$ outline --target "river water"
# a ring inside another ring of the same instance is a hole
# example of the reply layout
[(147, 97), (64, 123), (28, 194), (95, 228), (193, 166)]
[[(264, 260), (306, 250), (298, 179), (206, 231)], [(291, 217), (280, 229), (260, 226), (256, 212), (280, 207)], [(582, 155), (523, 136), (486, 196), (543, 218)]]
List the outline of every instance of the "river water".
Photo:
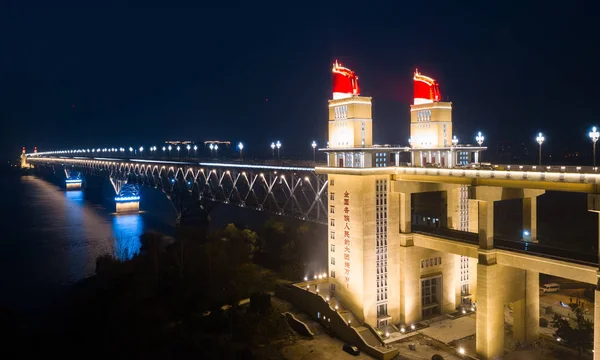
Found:
[(34, 312), (53, 303), (69, 285), (94, 273), (96, 257), (110, 252), (122, 259), (129, 258), (138, 252), (140, 247), (139, 237), (144, 231), (155, 230), (169, 235), (173, 233), (175, 214), (171, 206), (161, 193), (153, 190), (143, 190), (143, 203), (145, 207), (162, 211), (143, 211), (138, 214), (116, 216), (114, 212), (113, 194), (107, 183), (82, 191), (67, 191), (51, 181), (31, 176), (23, 176), (19, 174), (1, 174), (0, 179), (1, 208), (2, 220), (0, 224), (0, 306), (24, 312)]

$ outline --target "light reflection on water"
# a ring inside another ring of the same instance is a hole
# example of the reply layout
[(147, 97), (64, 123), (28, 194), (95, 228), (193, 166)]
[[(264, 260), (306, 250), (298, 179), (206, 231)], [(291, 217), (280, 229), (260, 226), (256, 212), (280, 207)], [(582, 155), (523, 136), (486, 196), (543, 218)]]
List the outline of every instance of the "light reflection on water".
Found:
[(0, 195), (4, 201), (0, 205), (3, 219), (0, 223), (0, 232), (4, 235), (0, 238), (0, 307), (28, 309), (39, 307), (41, 300), (48, 301), (50, 294), (95, 273), (96, 257), (110, 252), (121, 260), (129, 259), (140, 251), (139, 237), (149, 226), (168, 233), (170, 226), (166, 219), (149, 213), (122, 215), (113, 214), (114, 205), (103, 197), (97, 189), (87, 189), (83, 191), (66, 191), (48, 181), (31, 176), (0, 175)]
[(139, 214), (127, 214), (125, 215), (115, 215), (112, 220), (114, 239), (114, 250), (113, 254), (120, 260), (129, 260), (139, 253), (141, 244), (140, 241), (140, 237), (143, 233), (144, 229), (144, 224), (142, 216)]

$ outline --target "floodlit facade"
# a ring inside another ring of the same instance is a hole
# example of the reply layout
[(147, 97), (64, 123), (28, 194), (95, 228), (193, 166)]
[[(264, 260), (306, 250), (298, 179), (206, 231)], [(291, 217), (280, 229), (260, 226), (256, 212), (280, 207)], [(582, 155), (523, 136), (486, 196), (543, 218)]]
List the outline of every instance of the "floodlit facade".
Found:
[[(329, 103), (329, 145), (321, 151), (327, 152), (329, 186), (328, 257), (330, 293), (371, 326), (381, 328), (393, 324), (411, 325), (420, 320), (444, 313), (454, 312), (459, 306), (471, 308), (476, 300), (473, 294), (477, 285), (476, 270), (477, 260), (468, 257), (412, 246), (411, 223), (438, 221), (447, 227), (459, 230), (477, 232), (477, 222), (470, 221), (470, 213), (474, 211), (466, 186), (450, 184), (442, 185), (399, 182), (394, 177), (394, 166), (401, 166), (401, 156), (410, 157), (412, 166), (456, 167), (460, 165), (461, 157), (464, 165), (473, 163), (473, 155), (486, 148), (482, 147), (460, 147), (452, 141), (452, 103), (442, 101), (438, 82), (415, 71), (414, 77), (415, 100), (410, 109), (410, 128), (411, 140), (409, 146), (373, 146), (372, 131), (371, 98), (360, 95), (357, 77), (353, 71), (335, 62), (333, 68), (333, 96)], [(431, 191), (443, 191), (447, 217), (443, 219), (421, 219), (411, 213), (411, 195)], [(347, 167), (353, 171), (344, 172)]]

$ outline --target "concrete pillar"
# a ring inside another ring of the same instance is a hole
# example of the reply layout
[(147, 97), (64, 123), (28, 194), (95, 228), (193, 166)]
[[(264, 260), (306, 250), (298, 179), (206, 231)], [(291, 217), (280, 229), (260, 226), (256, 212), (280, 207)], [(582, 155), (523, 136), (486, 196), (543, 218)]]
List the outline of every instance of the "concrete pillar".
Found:
[(479, 253), (479, 262), (477, 266), (477, 301), (476, 324), (476, 353), (478, 358), (484, 360), (500, 358), (503, 354), (504, 344), (504, 317), (503, 294), (498, 288), (499, 274), (499, 266), (495, 262), (495, 257), (490, 256), (492, 253)]
[(400, 258), (401, 288), (401, 314), (400, 318), (402, 323), (409, 325), (421, 320), (421, 294), (419, 249), (412, 245), (412, 238), (407, 238), (400, 241), (400, 250), (401, 254)]
[(484, 249), (488, 250), (493, 248), (494, 224), (494, 205), (493, 201), (484, 201), (478, 200), (478, 222), (479, 244), (480, 249)]
[(479, 163), (479, 153), (477, 150), (474, 154), (474, 162), (475, 164)]
[(399, 196), (400, 207), (399, 208), (400, 229), (399, 229), (401, 233), (409, 233), (412, 231), (411, 228), (411, 193), (400, 193)]
[(513, 332), (514, 340), (526, 344), (531, 344), (538, 340), (539, 336), (539, 273), (534, 271), (518, 270), (521, 281), (514, 285), (519, 293), (519, 299), (513, 303)]
[(411, 166), (416, 166), (415, 159), (415, 152), (413, 151), (410, 152), (411, 156)]
[(442, 191), (441, 193), (440, 206), (440, 213), (441, 215), (439, 221), (439, 226), (443, 228), (448, 228), (448, 215), (450, 211), (449, 210), (449, 196), (450, 190), (448, 191)]
[(445, 195), (446, 199), (446, 224), (447, 228), (451, 229), (460, 230), (460, 188), (456, 188), (447, 190)]
[[(593, 359), (596, 360), (600, 360), (600, 303), (600, 292), (597, 288), (595, 291), (594, 318), (594, 343), (593, 350), (594, 348), (594, 354)], [(595, 350), (599, 350), (597, 353)]]
[[(523, 238), (525, 241), (538, 242), (537, 237), (537, 197), (527, 197), (523, 199)], [(527, 231), (529, 235), (525, 235), (525, 231)]]

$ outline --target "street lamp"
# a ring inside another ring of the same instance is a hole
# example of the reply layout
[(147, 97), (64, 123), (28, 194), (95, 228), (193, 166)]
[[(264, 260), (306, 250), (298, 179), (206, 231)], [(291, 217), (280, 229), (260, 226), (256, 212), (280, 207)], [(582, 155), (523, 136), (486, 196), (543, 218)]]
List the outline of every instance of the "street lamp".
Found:
[(142, 156), (142, 153), (144, 149), (142, 145), (139, 149), (140, 153), (140, 156)]
[(214, 144), (215, 156), (216, 157), (218, 157), (218, 144)]
[(214, 148), (214, 144), (213, 146), (212, 142), (209, 146), (210, 152), (211, 158), (212, 156), (212, 152)]
[(278, 141), (277, 140), (276, 145), (278, 152), (278, 159), (280, 159), (280, 149), (282, 145), (280, 141)]
[(197, 154), (197, 149), (198, 149), (197, 145), (194, 145), (194, 154), (195, 158)]
[[(459, 140), (458, 139), (455, 135), (454, 135), (452, 139), (452, 145), (455, 146), (457, 145)], [(481, 134), (480, 132), (479, 134)]]
[(593, 127), (591, 132), (589, 132), (589, 136), (593, 143), (593, 166), (596, 167), (596, 143), (600, 136), (600, 133), (598, 132), (596, 127)]
[[(484, 139), (484, 137), (481, 132), (478, 132), (478, 134), (475, 138), (476, 141), (480, 147), (482, 146)], [(477, 150), (476, 155), (475, 153), (476, 157), (475, 162), (478, 163), (482, 160), (480, 159), (479, 158), (479, 154), (480, 150)]]
[(480, 145), (478, 146), (482, 146), (484, 139), (484, 137), (481, 132), (478, 132), (478, 134), (475, 138), (477, 142)]
[(178, 154), (178, 159), (180, 156), (180, 147), (178, 144), (177, 148)]
[(169, 155), (170, 158), (172, 147), (170, 144), (168, 147)]
[(540, 132), (536, 138), (536, 140), (539, 145), (539, 165), (541, 165), (542, 149), (542, 145), (545, 140), (545, 139), (541, 132)]
[(240, 151), (240, 160), (244, 159), (243, 158), (243, 149), (244, 147), (242, 143), (240, 142), (238, 145), (238, 147)]
[(129, 151), (132, 152), (135, 150), (131, 147), (129, 147)]
[(187, 155), (189, 158), (189, 151), (190, 153), (191, 146), (188, 144), (186, 148), (187, 148)]
[(313, 141), (311, 145), (313, 150), (313, 162), (316, 162), (316, 149), (317, 145), (316, 141)]
[(276, 143), (272, 142), (270, 148), (271, 146), (272, 152), (273, 161), (275, 159), (274, 154), (275, 144)]

